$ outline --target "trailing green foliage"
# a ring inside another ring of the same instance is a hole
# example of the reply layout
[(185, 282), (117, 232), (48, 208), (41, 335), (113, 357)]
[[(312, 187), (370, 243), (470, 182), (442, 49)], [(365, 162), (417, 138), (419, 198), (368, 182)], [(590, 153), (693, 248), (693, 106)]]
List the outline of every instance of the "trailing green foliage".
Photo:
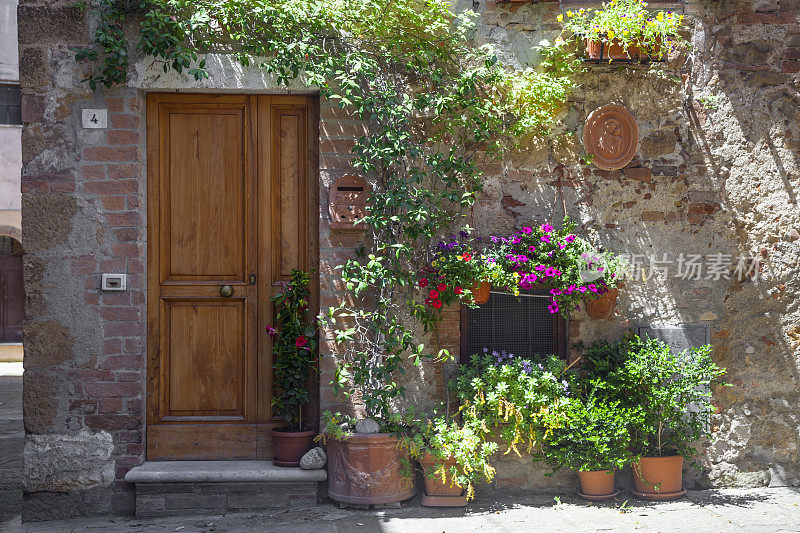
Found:
[(291, 431), (303, 431), (303, 407), (309, 404), (309, 394), (308, 389), (310, 369), (315, 368), (317, 357), (316, 327), (308, 315), (310, 273), (293, 269), (290, 274), (290, 279), (272, 298), (276, 308), (275, 327), (268, 324), (266, 328), (273, 341), (274, 395), (272, 401), (272, 406), (275, 413), (286, 422), (286, 428)]

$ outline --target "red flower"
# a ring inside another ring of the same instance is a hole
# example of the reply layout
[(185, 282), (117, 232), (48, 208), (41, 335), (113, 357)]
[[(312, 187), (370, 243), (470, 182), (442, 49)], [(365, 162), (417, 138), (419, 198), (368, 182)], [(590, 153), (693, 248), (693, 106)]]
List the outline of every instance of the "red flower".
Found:
[(429, 293), (429, 297), (434, 300), (438, 298), (440, 293), (435, 290), (431, 290)]
[(427, 305), (431, 305), (432, 300), (430, 299), (432, 298), (426, 298), (425, 300), (425, 304)]
[(440, 293), (445, 291), (447, 288), (447, 286), (445, 284), (441, 283), (437, 286), (437, 289)]
[(419, 280), (419, 286), (422, 288), (426, 287), (428, 284), (428, 280), (427, 278), (423, 278)]
[(431, 305), (436, 309), (440, 309), (442, 306), (443, 305), (441, 301), (437, 299), (434, 299)]
[(300, 335), (302, 336), (298, 336), (295, 342), (296, 347), (299, 348), (303, 347), (307, 344), (307, 340), (304, 336)]
[(472, 255), (468, 253), (464, 253), (462, 256), (463, 260), (467, 262), (471, 260), (472, 259)]
[(456, 286), (454, 290), (455, 294), (459, 295), (463, 293), (463, 288), (459, 286)]

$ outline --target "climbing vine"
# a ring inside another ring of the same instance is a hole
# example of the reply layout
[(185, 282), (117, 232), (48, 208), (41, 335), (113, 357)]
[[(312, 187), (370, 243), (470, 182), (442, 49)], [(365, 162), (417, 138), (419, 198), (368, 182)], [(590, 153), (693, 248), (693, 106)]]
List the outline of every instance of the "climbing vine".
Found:
[[(424, 310), (411, 291), (421, 265), (426, 264), (440, 235), (462, 225), (483, 184), (478, 165), (496, 157), (522, 137), (547, 135), (573, 86), (571, 75), (574, 64), (557, 44), (544, 50), (543, 69), (515, 71), (505, 67), (489, 46), (476, 46), (470, 38), (475, 27), (471, 13), (454, 13), (445, 0), (230, 0), (224, 1), (154, 0), (143, 3), (135, 17), (139, 34), (136, 49), (169, 70), (184, 72), (198, 80), (208, 77), (205, 55), (217, 51), (233, 55), (242, 65), (264, 69), (282, 86), (300, 81), (364, 122), (366, 131), (353, 148), (353, 166), (375, 183), (365, 222), (368, 232), (362, 255), (344, 264), (341, 274), (353, 302), (323, 313), (344, 353), (333, 385), (345, 394), (357, 391), (370, 416), (388, 421), (394, 400), (404, 392), (395, 378), (406, 356), (418, 364), (424, 356), (438, 356), (413, 340), (412, 323)], [(128, 59), (123, 30), (126, 15), (119, 0), (101, 0), (95, 7), (100, 21), (93, 48), (78, 51), (76, 58), (92, 66), (85, 80), (93, 87), (125, 83)]]

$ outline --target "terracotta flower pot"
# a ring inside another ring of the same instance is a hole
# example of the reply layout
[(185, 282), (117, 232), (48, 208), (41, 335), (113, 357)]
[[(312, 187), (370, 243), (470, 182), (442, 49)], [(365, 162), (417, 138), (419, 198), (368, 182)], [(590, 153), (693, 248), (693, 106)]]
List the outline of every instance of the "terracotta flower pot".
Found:
[(633, 45), (628, 45), (627, 52), (619, 39), (612, 39), (610, 43), (607, 42), (591, 41), (587, 38), (585, 41), (588, 58), (594, 60), (612, 59), (621, 60), (627, 60), (631, 59), (636, 60), (641, 59), (643, 55), (640, 47)]
[(441, 474), (434, 473), (437, 465), (443, 465), (447, 470), (456, 464), (455, 458), (449, 458), (445, 460), (437, 460), (427, 452), (418, 460), (424, 472), (425, 491), (428, 495), (455, 496), (460, 496), (463, 490), (461, 486), (451, 482), (451, 474), (446, 474), (446, 482), (442, 482)]
[(473, 285), (470, 289), (473, 295), (474, 302), (480, 305), (486, 303), (490, 297), (491, 285), (489, 282), (483, 281)]
[(599, 501), (611, 498), (619, 493), (614, 489), (614, 470), (602, 470), (598, 471), (579, 471), (578, 473), (581, 485), (581, 491), (579, 495), (587, 500)]
[(634, 494), (645, 499), (658, 500), (668, 500), (678, 498), (687, 492), (682, 487), (682, 478), (683, 456), (667, 456), (665, 457), (642, 457), (633, 464)]
[(328, 462), (328, 495), (333, 500), (346, 503), (365, 504), (383, 504), (403, 501), (415, 495), (412, 476), (413, 472), (408, 454), (399, 450), (397, 438), (389, 434), (355, 434), (343, 440), (330, 439), (327, 444)]
[(272, 429), (271, 433), (273, 445), (273, 462), (276, 466), (291, 467), (295, 467), (299, 466), (300, 459), (311, 449), (316, 431), (291, 432)]
[(601, 320), (608, 319), (613, 315), (616, 304), (618, 293), (618, 288), (614, 288), (596, 298), (592, 299), (584, 299), (584, 302), (587, 313), (592, 319)]

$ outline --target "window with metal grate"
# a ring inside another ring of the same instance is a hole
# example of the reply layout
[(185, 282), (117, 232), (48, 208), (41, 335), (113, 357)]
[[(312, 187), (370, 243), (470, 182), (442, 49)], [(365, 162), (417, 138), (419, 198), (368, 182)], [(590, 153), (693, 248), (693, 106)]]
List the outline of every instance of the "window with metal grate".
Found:
[(0, 124), (13, 125), (22, 125), (21, 114), (21, 93), (19, 85), (11, 84), (0, 84)]
[(528, 357), (536, 355), (555, 354), (562, 358), (566, 358), (566, 324), (563, 318), (548, 311), (549, 299), (545, 291), (531, 291), (518, 296), (497, 292), (492, 293), (487, 303), (474, 309), (462, 305), (461, 314), (461, 334), (460, 359), (462, 363), (468, 363), (471, 355), (482, 351), (484, 347), (493, 350), (504, 350), (517, 356)]

